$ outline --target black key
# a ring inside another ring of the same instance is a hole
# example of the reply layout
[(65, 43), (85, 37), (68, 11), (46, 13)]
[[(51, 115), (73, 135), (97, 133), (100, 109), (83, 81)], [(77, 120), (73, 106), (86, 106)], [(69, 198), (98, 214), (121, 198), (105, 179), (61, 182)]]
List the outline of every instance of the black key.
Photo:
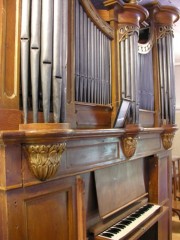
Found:
[(128, 225), (132, 222), (127, 220), (126, 220), (122, 220), (120, 223), (124, 225)]
[(104, 232), (99, 235), (111, 238), (115, 235), (108, 232)]
[(132, 217), (127, 217), (126, 220), (128, 220), (132, 222), (136, 220), (136, 218)]
[(121, 224), (117, 224), (114, 226), (120, 228), (118, 229), (123, 229), (127, 227)]
[(107, 232), (114, 233), (112, 234), (116, 234), (121, 231), (120, 230), (120, 229), (113, 227), (112, 227), (105, 232)]
[(136, 218), (140, 217), (140, 214), (136, 213), (134, 213), (129, 216)]

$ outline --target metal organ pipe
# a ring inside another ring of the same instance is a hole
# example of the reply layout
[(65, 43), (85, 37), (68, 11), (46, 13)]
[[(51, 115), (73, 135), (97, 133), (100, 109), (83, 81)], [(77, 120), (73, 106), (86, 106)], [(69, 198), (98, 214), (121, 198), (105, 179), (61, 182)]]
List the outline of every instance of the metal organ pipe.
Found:
[(132, 105), (134, 105), (133, 116), (133, 123), (134, 121), (137, 125), (139, 122), (139, 66), (138, 49), (138, 35), (136, 31), (135, 32), (133, 36), (134, 41), (132, 43), (134, 47), (134, 56), (135, 60), (134, 69), (134, 79), (132, 81), (133, 86), (132, 91), (133, 91), (132, 96)]
[[(76, 19), (75, 30), (76, 34), (75, 45), (75, 62), (77, 62), (75, 70), (76, 87), (75, 101), (85, 102), (99, 104), (110, 104), (110, 89), (106, 89), (110, 87), (110, 49), (109, 40), (107, 36), (96, 26), (92, 20), (87, 14), (78, 0), (76, 0), (76, 13), (75, 11)], [(78, 72), (78, 68), (81, 70)]]
[(168, 35), (169, 43), (170, 48), (168, 48), (169, 52), (170, 61), (169, 59), (170, 64), (170, 68), (171, 72), (170, 73), (171, 81), (170, 86), (171, 84), (171, 95), (172, 93), (171, 102), (171, 110), (172, 108), (171, 123), (174, 124), (175, 124), (175, 107), (176, 103), (175, 94), (175, 81), (174, 66), (173, 49), (173, 42), (172, 35)]
[[(66, 82), (67, 48), (67, 20), (68, 2), (61, 0), (22, 0), (22, 16), (21, 39), (21, 73), (22, 89), (23, 101), (24, 123), (27, 123), (28, 111), (28, 107), (27, 103), (29, 100), (28, 93), (32, 92), (33, 122), (38, 122), (38, 108), (40, 101), (40, 90), (39, 86), (41, 81), (43, 105), (44, 119), (45, 122), (49, 122), (49, 117), (51, 104), (51, 100), (53, 97), (53, 102), (54, 122), (64, 121), (65, 117), (65, 113), (66, 89)], [(28, 76), (31, 70), (31, 84), (32, 90), (27, 88), (30, 86)], [(29, 54), (30, 56), (30, 64), (29, 61)], [(31, 31), (29, 30), (31, 25)]]
[(52, 59), (53, 43), (52, 45), (53, 37), (53, 1), (51, 0), (42, 0), (42, 11), (41, 40), (41, 49), (42, 47), (41, 56), (41, 76), (42, 84), (43, 102), (44, 120), (45, 122), (49, 122), (50, 102), (51, 86), (52, 66)]
[(138, 91), (139, 86), (138, 73), (137, 69), (138, 67), (138, 38), (135, 27), (123, 26), (120, 29), (120, 36), (121, 36), (119, 44), (120, 50), (120, 56), (121, 82), (122, 98), (129, 98), (132, 102), (131, 106), (132, 110), (132, 122), (137, 124), (139, 120), (138, 115), (139, 107), (138, 94), (135, 93)]
[(173, 33), (172, 35), (172, 30), (171, 26), (160, 26), (159, 31), (160, 35), (158, 39), (158, 45), (159, 45), (158, 49), (159, 59), (159, 73), (161, 88), (161, 109), (162, 115), (161, 113), (162, 122), (166, 120), (166, 124), (174, 124), (175, 122), (175, 99), (174, 78), (174, 69), (173, 62), (174, 64), (173, 58), (172, 47), (173, 49), (172, 41)]
[(126, 62), (125, 67), (125, 73), (126, 71), (125, 77), (126, 75), (125, 84), (125, 97), (127, 98), (131, 98), (130, 83), (131, 82), (130, 75), (130, 41), (129, 37), (125, 39), (125, 64)]
[(166, 37), (167, 58), (167, 62), (168, 68), (167, 66), (168, 75), (167, 73), (168, 78), (168, 82), (169, 96), (169, 113), (170, 123), (174, 124), (175, 122), (175, 91), (174, 87), (175, 85), (174, 78), (173, 61), (174, 63), (173, 59), (172, 48), (173, 50), (172, 41), (172, 37), (169, 33)]
[[(27, 96), (32, 92), (33, 122), (38, 122), (38, 108), (41, 103), (39, 98), (42, 90), (42, 102), (44, 118), (44, 122), (49, 122), (50, 116), (50, 111), (53, 110), (54, 122), (64, 121), (66, 118), (66, 112), (65, 108), (66, 104), (67, 86), (67, 58), (68, 12), (68, 1), (60, 0), (22, 0), (22, 18), (21, 41), (21, 72), (23, 100), (24, 118), (24, 123), (27, 123), (28, 115), (28, 102), (31, 95)], [(76, 0), (75, 3), (75, 58), (75, 101), (94, 103), (97, 104), (110, 104), (110, 88), (111, 84), (110, 73), (110, 37), (102, 32), (101, 26), (97, 27), (93, 20), (89, 17), (80, 3)], [(31, 70), (31, 88), (28, 92), (29, 79), (27, 79)], [(53, 103), (51, 106), (51, 100)]]
[(62, 94), (61, 101), (62, 99), (61, 110), (61, 119), (60, 117), (61, 122), (64, 122), (66, 119), (66, 108), (67, 90), (67, 54), (68, 54), (67, 50), (68, 46), (67, 47), (68, 37), (68, 1), (61, 0), (63, 12), (62, 10), (62, 42), (63, 40), (62, 45)]
[(62, 56), (61, 54), (63, 50), (62, 43), (62, 5), (61, 1), (57, 0), (54, 0), (54, 29), (53, 48), (53, 95), (53, 105), (54, 121), (59, 123), (60, 117), (61, 102), (62, 90)]
[(124, 65), (125, 61), (125, 52), (124, 41), (121, 41), (120, 44), (120, 56), (121, 72), (121, 86), (122, 98), (125, 98), (125, 63)]
[(22, 21), (21, 32), (21, 73), (22, 91), (22, 97), (23, 107), (24, 119), (24, 123), (27, 123), (28, 111), (28, 83), (29, 77), (28, 79), (29, 65), (29, 47), (30, 29), (29, 25), (30, 17), (30, 0), (23, 0), (22, 3), (22, 19), (24, 19), (24, 21)]
[(39, 81), (40, 53), (40, 31), (41, 11), (41, 1), (32, 0), (31, 15), (31, 47), (30, 56), (31, 74), (32, 92), (32, 96), (33, 116), (33, 122), (38, 122), (38, 87)]
[[(91, 57), (92, 57), (91, 55), (89, 56), (88, 57), (88, 53), (87, 55), (87, 61), (88, 59), (87, 66), (88, 66), (87, 69), (87, 102), (90, 102), (91, 87), (92, 75), (91, 76), (92, 68), (92, 62)], [(89, 18), (88, 19), (88, 40), (87, 54), (88, 52), (91, 52), (92, 50), (91, 34), (91, 22)]]
[(161, 95), (161, 119), (163, 120), (165, 115), (165, 111), (164, 102), (165, 98), (164, 89), (164, 84), (163, 77), (164, 79), (163, 75), (164, 77), (163, 72), (163, 64), (162, 49), (162, 39), (159, 39), (158, 42), (159, 59), (159, 75), (160, 79)]
[(164, 98), (165, 104), (165, 118), (167, 123), (169, 123), (169, 108), (168, 104), (169, 92), (168, 85), (167, 70), (167, 58), (166, 43), (165, 38), (162, 38), (162, 45), (163, 49), (162, 53), (163, 61), (163, 76), (164, 86), (164, 90), (165, 100)]
[(80, 37), (79, 39), (80, 33), (80, 27), (79, 29), (80, 21), (80, 6), (78, 2), (78, 0), (76, 0), (75, 11), (76, 12), (75, 17), (75, 30), (76, 28), (75, 35), (75, 40), (76, 38), (75, 45), (76, 56), (75, 67), (76, 76), (75, 79), (75, 98), (76, 100), (79, 99), (80, 80)]

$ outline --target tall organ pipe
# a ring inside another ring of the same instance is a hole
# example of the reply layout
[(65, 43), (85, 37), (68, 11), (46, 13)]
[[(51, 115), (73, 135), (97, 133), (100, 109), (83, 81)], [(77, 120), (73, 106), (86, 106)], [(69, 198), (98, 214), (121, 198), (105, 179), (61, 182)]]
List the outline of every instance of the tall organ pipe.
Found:
[(165, 114), (166, 122), (169, 123), (169, 111), (168, 104), (169, 92), (168, 85), (167, 70), (167, 58), (166, 43), (165, 38), (162, 38), (162, 46), (163, 52), (162, 50), (163, 66), (163, 74), (164, 88), (164, 92), (165, 100), (164, 98), (165, 104)]
[(165, 120), (167, 125), (169, 123), (174, 125), (175, 121), (175, 98), (174, 79), (173, 58), (172, 47), (173, 49), (172, 42), (172, 33), (169, 27), (165, 29), (169, 30), (163, 34), (158, 40), (159, 48), (158, 47), (159, 57), (159, 73), (161, 88), (161, 110), (162, 114), (161, 115), (162, 121)]
[(131, 100), (132, 102), (131, 106), (132, 110), (132, 122), (137, 124), (139, 120), (138, 115), (139, 107), (138, 94), (135, 93), (138, 91), (139, 86), (138, 73), (137, 69), (138, 67), (138, 40), (137, 33), (134, 31), (130, 33), (125, 33), (125, 34), (121, 39), (119, 44), (120, 48), (120, 53), (121, 81), (122, 85), (121, 86), (122, 94), (122, 98), (127, 98)]
[(167, 60), (167, 65), (168, 65), (167, 69), (168, 75), (167, 73), (168, 78), (168, 82), (169, 96), (169, 112), (170, 123), (174, 124), (175, 122), (174, 115), (175, 117), (175, 93), (174, 84), (175, 86), (174, 79), (173, 63), (173, 59), (172, 50), (173, 49), (172, 42), (172, 38), (170, 34), (169, 33), (166, 37), (166, 42)]
[(129, 38), (130, 37), (126, 38), (125, 43), (125, 54), (126, 52), (125, 56), (126, 60), (125, 63), (126, 61), (125, 68), (126, 73), (125, 77), (126, 75), (125, 86), (126, 93), (125, 96), (127, 98), (131, 98), (130, 83), (131, 81), (130, 76), (131, 78), (130, 71), (130, 43)]
[(122, 98), (125, 98), (125, 76), (126, 78), (125, 71), (125, 63), (124, 65), (125, 61), (125, 45), (123, 39), (120, 43), (120, 56), (121, 72), (121, 86)]
[(31, 50), (30, 54), (31, 72), (32, 91), (32, 95), (33, 115), (33, 122), (38, 122), (38, 90), (39, 76), (40, 48), (40, 31), (41, 11), (41, 0), (40, 1), (32, 0), (31, 15)]
[(172, 35), (170, 35), (168, 36), (169, 42), (169, 46), (172, 46), (168, 49), (169, 51), (170, 60), (169, 61), (171, 65), (171, 74), (170, 72), (171, 76), (171, 82), (172, 100), (171, 104), (172, 102), (171, 107), (172, 111), (171, 122), (173, 124), (175, 124), (175, 106), (176, 102), (175, 95), (175, 81), (174, 66), (173, 50), (173, 42)]
[(30, 15), (30, 0), (23, 0), (22, 3), (22, 19), (24, 19), (24, 21), (22, 21), (21, 32), (21, 73), (22, 91), (22, 97), (23, 107), (24, 119), (24, 123), (27, 123), (28, 111), (28, 81), (29, 63), (29, 45), (30, 31), (29, 27)]
[(62, 36), (62, 20), (63, 22), (62, 15), (63, 10), (62, 5), (62, 0), (54, 0), (54, 30), (53, 49), (53, 105), (54, 121), (59, 123), (60, 119), (61, 102), (62, 92), (62, 53), (63, 49), (62, 44), (63, 41)]
[[(75, 99), (76, 101), (92, 103), (99, 104), (110, 104), (110, 89), (106, 89), (110, 87), (110, 49), (109, 40), (107, 36), (103, 33), (101, 29), (97, 27), (93, 20), (88, 15), (81, 4), (76, 0), (75, 16), (76, 20), (75, 27), (76, 36), (75, 45), (75, 77), (76, 81), (75, 92)], [(109, 94), (106, 96), (104, 95)]]
[(165, 116), (164, 109), (165, 109), (164, 104), (165, 97), (164, 92), (164, 88), (163, 73), (163, 64), (162, 49), (162, 39), (160, 39), (158, 40), (159, 58), (159, 75), (160, 79), (161, 95), (161, 119), (163, 120)]
[(75, 32), (75, 49), (76, 53), (75, 70), (76, 73), (75, 78), (75, 100), (78, 101), (79, 99), (80, 80), (80, 37), (79, 39), (80, 33), (80, 27), (79, 29), (80, 23), (80, 8), (79, 10), (80, 6), (78, 0), (76, 0), (76, 4), (75, 11), (76, 11), (75, 18), (75, 25), (76, 23), (75, 27), (76, 31)]
[(52, 65), (52, 54), (53, 50), (52, 46), (53, 34), (53, 6), (53, 1), (51, 0), (42, 0), (42, 19), (41, 32), (42, 30), (41, 37), (41, 45), (42, 49), (41, 54), (41, 73), (42, 85), (43, 101), (44, 122), (49, 122), (50, 103), (51, 85)]
[(134, 48), (135, 65), (134, 68), (135, 72), (134, 77), (134, 88), (133, 92), (134, 97), (132, 99), (133, 104), (135, 109), (133, 111), (133, 122), (137, 124), (139, 123), (139, 93), (138, 95), (139, 87), (139, 70), (138, 72), (139, 67), (138, 50), (138, 35), (136, 31), (133, 36), (134, 40), (134, 44), (133, 42)]
[(63, 11), (62, 16), (61, 20), (62, 18), (62, 43), (63, 41), (62, 50), (62, 65), (63, 63), (62, 77), (63, 81), (62, 82), (62, 93), (61, 102), (62, 100), (61, 109), (61, 122), (64, 122), (66, 119), (66, 108), (67, 90), (67, 51), (68, 33), (68, 1), (61, 0)]

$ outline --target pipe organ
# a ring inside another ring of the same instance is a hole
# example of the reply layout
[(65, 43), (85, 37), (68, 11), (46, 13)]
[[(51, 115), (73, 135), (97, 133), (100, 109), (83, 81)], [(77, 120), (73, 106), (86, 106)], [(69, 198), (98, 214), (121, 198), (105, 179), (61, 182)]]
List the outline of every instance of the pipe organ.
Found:
[[(175, 132), (178, 128), (175, 124), (175, 90), (173, 48), (173, 25), (179, 18), (179, 11), (176, 7), (163, 5), (158, 2), (144, 5), (137, 1), (107, 0), (103, 1), (85, 0), (0, 0), (0, 157), (1, 161), (0, 178), (0, 239), (5, 240), (52, 240), (139, 239), (171, 240), (171, 149)], [(122, 122), (121, 127), (115, 128), (117, 120)]]

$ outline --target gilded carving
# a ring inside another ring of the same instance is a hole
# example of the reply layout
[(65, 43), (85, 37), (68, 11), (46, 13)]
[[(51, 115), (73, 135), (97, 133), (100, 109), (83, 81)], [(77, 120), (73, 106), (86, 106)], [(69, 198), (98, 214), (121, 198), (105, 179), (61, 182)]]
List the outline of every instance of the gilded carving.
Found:
[(123, 138), (122, 139), (122, 148), (124, 155), (128, 158), (132, 157), (134, 154), (136, 150), (137, 142), (137, 138), (133, 137), (125, 137)]
[(139, 33), (139, 28), (133, 25), (121, 25), (120, 29), (119, 30), (119, 41), (123, 41), (130, 37), (130, 36), (134, 35), (135, 32)]
[(165, 133), (161, 135), (162, 139), (162, 142), (163, 146), (166, 150), (172, 147), (173, 140), (174, 136), (174, 133)]
[(157, 39), (163, 38), (169, 35), (171, 35), (173, 38), (173, 27), (171, 26), (163, 25), (165, 26), (161, 25), (158, 30), (158, 35)]
[(24, 146), (25, 154), (27, 157), (29, 167), (31, 171), (35, 176), (37, 178), (42, 181), (43, 181), (50, 178), (54, 176), (57, 171), (59, 167), (61, 162), (61, 158), (62, 154), (65, 149), (66, 145), (65, 143), (59, 143), (61, 144), (43, 145), (26, 145)]

